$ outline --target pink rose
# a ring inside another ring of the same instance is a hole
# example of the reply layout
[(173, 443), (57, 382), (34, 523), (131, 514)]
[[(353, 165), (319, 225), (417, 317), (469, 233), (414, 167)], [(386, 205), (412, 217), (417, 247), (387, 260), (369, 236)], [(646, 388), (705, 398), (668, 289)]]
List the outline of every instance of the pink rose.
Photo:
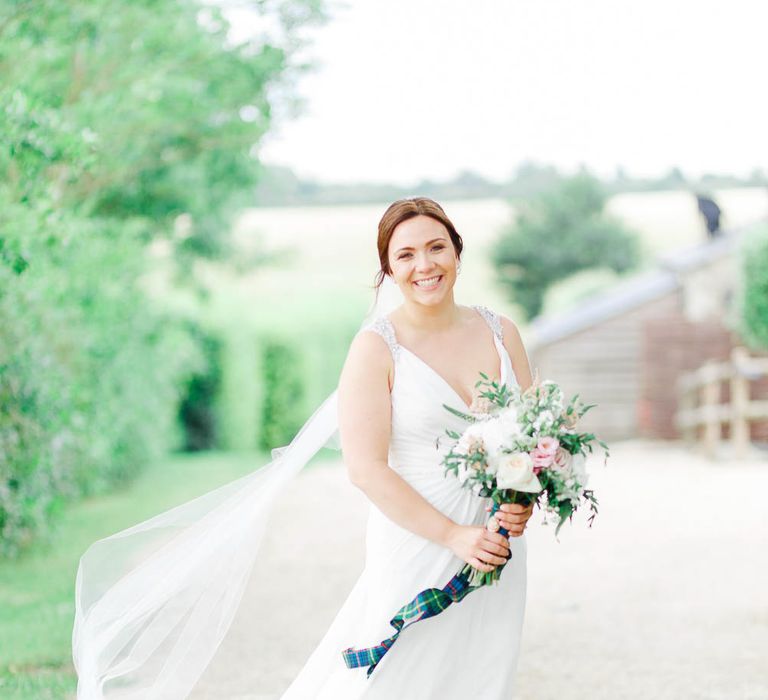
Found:
[(552, 463), (553, 459), (553, 455), (548, 453), (541, 452), (537, 447), (532, 451), (531, 455), (534, 466), (544, 468), (549, 467)]
[(569, 464), (570, 458), (570, 453), (566, 450), (560, 447), (558, 447), (553, 459), (553, 463), (555, 467), (561, 471), (565, 470)]
[(557, 438), (549, 436), (545, 436), (539, 438), (536, 450), (543, 454), (554, 455), (559, 447), (559, 442)]

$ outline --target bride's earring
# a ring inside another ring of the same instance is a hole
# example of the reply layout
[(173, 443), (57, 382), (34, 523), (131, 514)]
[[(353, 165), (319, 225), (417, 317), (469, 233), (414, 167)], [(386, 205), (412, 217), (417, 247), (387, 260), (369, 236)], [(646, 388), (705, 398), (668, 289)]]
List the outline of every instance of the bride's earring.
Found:
[(461, 268), (461, 262), (459, 261), (456, 266), (456, 273), (457, 275), (460, 274)]

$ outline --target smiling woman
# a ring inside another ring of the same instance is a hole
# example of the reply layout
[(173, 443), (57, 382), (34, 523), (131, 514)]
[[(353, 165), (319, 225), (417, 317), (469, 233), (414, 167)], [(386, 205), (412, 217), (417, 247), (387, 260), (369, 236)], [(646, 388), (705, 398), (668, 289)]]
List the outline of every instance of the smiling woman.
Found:
[[(464, 420), (444, 411), (443, 404), (469, 411), (478, 370), (511, 385), (517, 380), (511, 356), (503, 342), (507, 321), (483, 306), (471, 308), (454, 303), (454, 290), (463, 241), (439, 204), (423, 197), (396, 201), (387, 210), (379, 223), (377, 289), (387, 280), (399, 287), (403, 303), (388, 315), (380, 315), (352, 341), (339, 383), (338, 404), (340, 443), (350, 480), (372, 502), (366, 537), (366, 568), (327, 633), (281, 700), (308, 698), (380, 699), (397, 697), (405, 700), (473, 698), (481, 678), (484, 699), (501, 700), (512, 693), (525, 602), (526, 546), (523, 532), (532, 508), (512, 504), (507, 514), (510, 538), (484, 528), (487, 502), (444, 477), (435, 440), (448, 428), (459, 431)], [(465, 562), (487, 573), (505, 563), (501, 586), (475, 591), (447, 614), (411, 629), (394, 645), (402, 628), (401, 608), (420, 591), (443, 588)], [(530, 382), (527, 362), (518, 364), (524, 383)]]

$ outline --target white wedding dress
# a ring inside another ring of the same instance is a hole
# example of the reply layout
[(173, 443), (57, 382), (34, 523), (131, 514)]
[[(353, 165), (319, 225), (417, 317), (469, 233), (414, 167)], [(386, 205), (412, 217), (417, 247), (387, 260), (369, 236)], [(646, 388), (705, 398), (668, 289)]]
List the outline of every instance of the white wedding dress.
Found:
[[(449, 550), (396, 525), (371, 504), (367, 526), (365, 568), (322, 640), (280, 700), (465, 700), (470, 697), (485, 700), (511, 700), (521, 637), (526, 594), (526, 535), (510, 538), (512, 555), (496, 585), (480, 587), (439, 614), (406, 627), (368, 678), (366, 668), (347, 669), (341, 652), (348, 647), (362, 648), (377, 645), (395, 632), (389, 622), (399, 609), (427, 587), (442, 588), (465, 564)], [(387, 316), (380, 316), (360, 332), (373, 331), (382, 336), (393, 354), (395, 369), (391, 398), (392, 415), (389, 465), (431, 504), (459, 524), (485, 524), (490, 499), (480, 498), (461, 486), (453, 475), (445, 476), (439, 449), (434, 442), (450, 428), (460, 431), (466, 422), (443, 408), (443, 403), (467, 411), (467, 404), (439, 374), (412, 352), (399, 345)], [(516, 383), (511, 361), (502, 341), (502, 327), (498, 316), (483, 306), (474, 307), (490, 326), (500, 361), (502, 383)]]

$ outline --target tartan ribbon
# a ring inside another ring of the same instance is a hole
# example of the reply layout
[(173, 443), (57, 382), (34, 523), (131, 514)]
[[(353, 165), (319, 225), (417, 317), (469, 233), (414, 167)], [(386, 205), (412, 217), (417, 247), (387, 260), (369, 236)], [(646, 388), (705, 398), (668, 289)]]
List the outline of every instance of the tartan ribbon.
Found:
[[(403, 630), (414, 623), (441, 613), (452, 604), (460, 602), (466, 595), (482, 586), (470, 586), (469, 581), (470, 572), (468, 564), (442, 588), (429, 588), (422, 591), (409, 603), (403, 606), (390, 621), (390, 625), (396, 630), (394, 634), (377, 645), (357, 650), (352, 647), (345, 649), (342, 653), (346, 666), (351, 669), (361, 667), (370, 666), (365, 677), (369, 678), (376, 666), (393, 645)], [(499, 531), (504, 536), (508, 531), (502, 527)], [(505, 563), (499, 567), (503, 569)], [(497, 510), (497, 505), (493, 510)]]
[(358, 650), (351, 647), (342, 652), (346, 666), (350, 669), (365, 666), (370, 666), (367, 673), (369, 678), (378, 663), (393, 645), (403, 630), (410, 625), (438, 614), (455, 602), (459, 602), (470, 592), (476, 588), (469, 585), (467, 574), (458, 573), (442, 588), (431, 588), (423, 590), (409, 603), (402, 607), (389, 623), (397, 630), (393, 635), (375, 646)]

